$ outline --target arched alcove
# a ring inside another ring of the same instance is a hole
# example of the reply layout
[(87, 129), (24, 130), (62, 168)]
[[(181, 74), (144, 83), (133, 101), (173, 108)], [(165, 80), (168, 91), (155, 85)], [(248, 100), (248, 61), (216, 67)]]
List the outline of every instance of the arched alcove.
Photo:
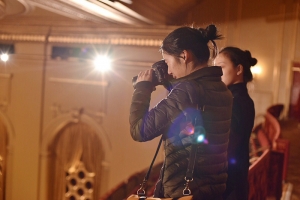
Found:
[[(2, 136), (0, 136), (1, 140), (5, 140), (6, 141), (2, 141), (0, 145), (3, 151), (2, 152), (6, 154), (1, 156), (1, 170), (3, 174), (2, 176), (2, 180), (3, 190), (0, 195), (2, 196), (0, 198), (1, 200), (3, 195), (4, 199), (10, 199), (12, 190), (11, 191), (12, 170), (12, 162), (13, 150), (15, 138), (14, 134), (13, 127), (9, 119), (6, 115), (6, 114), (1, 111), (0, 112), (0, 127)], [(2, 145), (5, 145), (4, 148)]]
[(51, 151), (49, 147), (53, 144), (59, 133), (66, 127), (71, 124), (79, 123), (83, 123), (93, 129), (99, 139), (101, 143), (102, 148), (103, 152), (103, 158), (101, 164), (100, 196), (106, 190), (109, 172), (109, 166), (111, 155), (111, 147), (110, 142), (103, 127), (94, 119), (85, 114), (74, 115), (74, 113), (70, 113), (68, 114), (62, 115), (54, 119), (46, 128), (43, 132), (43, 137), (40, 154), (40, 179), (39, 200), (49, 200), (48, 191), (48, 186), (49, 180), (48, 182), (49, 170), (49, 165), (51, 162)]

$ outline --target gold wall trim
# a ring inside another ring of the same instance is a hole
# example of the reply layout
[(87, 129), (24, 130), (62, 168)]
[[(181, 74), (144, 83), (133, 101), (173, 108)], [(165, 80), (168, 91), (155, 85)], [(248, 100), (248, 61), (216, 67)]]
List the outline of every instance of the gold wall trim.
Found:
[(16, 41), (33, 42), (44, 42), (46, 38), (46, 36), (42, 35), (27, 35), (11, 34), (0, 34), (0, 42), (1, 40), (8, 41)]
[(72, 37), (60, 36), (59, 36), (50, 36), (49, 38), (49, 42), (54, 43), (73, 43), (92, 44), (105, 44), (120, 45), (124, 45), (143, 46), (160, 46), (162, 41), (163, 40), (155, 39), (147, 39), (127, 38), (98, 38), (100, 37), (94, 38)]
[[(162, 41), (161, 39), (141, 38), (128, 38), (116, 37), (112, 38), (98, 37), (91, 37), (69, 36), (49, 36), (48, 41), (50, 43), (54, 43), (85, 44), (102, 44), (119, 45), (140, 46), (150, 46), (157, 47), (161, 45)], [(26, 34), (28, 35), (14, 34), (0, 34), (0, 41), (6, 41), (27, 42), (45, 42), (46, 40), (46, 36), (44, 35), (32, 35)]]

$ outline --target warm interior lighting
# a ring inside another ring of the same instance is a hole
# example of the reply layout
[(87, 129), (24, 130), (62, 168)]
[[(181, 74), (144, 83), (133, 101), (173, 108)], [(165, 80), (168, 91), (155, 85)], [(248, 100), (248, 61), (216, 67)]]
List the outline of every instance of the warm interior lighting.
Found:
[(0, 57), (3, 62), (4, 62), (8, 61), (9, 57), (9, 55), (5, 53), (0, 56)]
[(250, 68), (253, 75), (255, 76), (261, 74), (262, 71), (260, 66), (254, 66)]
[(106, 56), (98, 56), (94, 61), (95, 68), (102, 72), (107, 71), (111, 69), (111, 60)]

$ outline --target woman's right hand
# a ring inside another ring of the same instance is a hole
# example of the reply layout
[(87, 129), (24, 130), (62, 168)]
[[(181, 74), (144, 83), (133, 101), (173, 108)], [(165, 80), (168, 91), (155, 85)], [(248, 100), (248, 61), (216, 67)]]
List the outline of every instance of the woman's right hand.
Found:
[[(136, 83), (143, 81), (147, 81), (152, 82), (153, 69), (149, 69), (141, 72), (139, 72), (138, 77)], [(156, 89), (156, 87), (153, 87), (153, 91), (157, 90)]]
[(143, 81), (147, 81), (152, 82), (152, 79), (153, 69), (149, 69), (141, 72), (139, 72), (138, 77), (136, 83)]

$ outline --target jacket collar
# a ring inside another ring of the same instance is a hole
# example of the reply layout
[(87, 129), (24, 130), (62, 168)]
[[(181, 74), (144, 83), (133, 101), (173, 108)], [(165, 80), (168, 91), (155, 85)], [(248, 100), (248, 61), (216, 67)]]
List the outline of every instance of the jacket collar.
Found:
[(223, 75), (221, 67), (217, 66), (212, 66), (208, 67), (204, 67), (200, 69), (195, 71), (188, 75), (172, 81), (171, 80), (172, 84), (186, 80), (192, 80), (207, 77), (218, 77), (221, 81), (221, 76)]

